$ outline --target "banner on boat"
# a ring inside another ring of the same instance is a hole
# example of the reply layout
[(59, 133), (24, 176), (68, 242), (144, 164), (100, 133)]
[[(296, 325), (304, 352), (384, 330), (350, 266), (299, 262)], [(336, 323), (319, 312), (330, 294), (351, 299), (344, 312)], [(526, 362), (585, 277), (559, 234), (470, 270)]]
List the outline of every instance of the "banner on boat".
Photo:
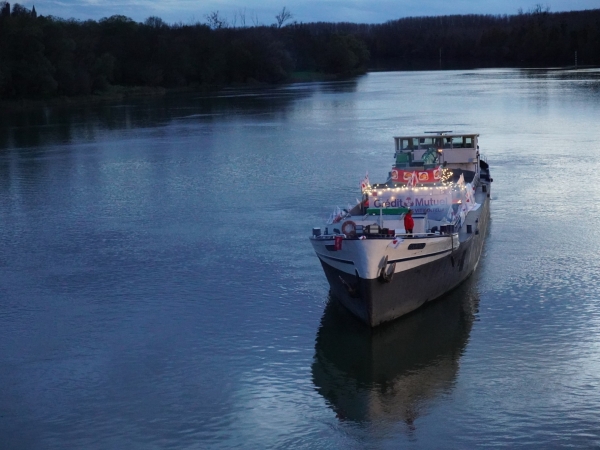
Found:
[(385, 190), (378, 192), (374, 191), (369, 197), (369, 206), (373, 208), (411, 208), (415, 214), (423, 214), (428, 213), (430, 218), (439, 217), (438, 221), (447, 214), (453, 203), (453, 197), (451, 189), (442, 189), (433, 191), (428, 189), (402, 189), (401, 191), (393, 190)]
[(375, 190), (369, 195), (368, 204), (370, 208), (411, 208), (415, 214), (427, 214), (430, 219), (435, 220), (445, 219), (451, 223), (458, 215), (463, 220), (466, 214), (471, 210), (479, 207), (475, 200), (472, 184), (462, 182), (453, 187), (409, 187)]
[(441, 181), (442, 177), (442, 167), (436, 167), (438, 168), (417, 171), (413, 170), (405, 170), (397, 168), (392, 168), (391, 175), (392, 181), (400, 183), (408, 183), (415, 175), (417, 183), (430, 183), (437, 182)]

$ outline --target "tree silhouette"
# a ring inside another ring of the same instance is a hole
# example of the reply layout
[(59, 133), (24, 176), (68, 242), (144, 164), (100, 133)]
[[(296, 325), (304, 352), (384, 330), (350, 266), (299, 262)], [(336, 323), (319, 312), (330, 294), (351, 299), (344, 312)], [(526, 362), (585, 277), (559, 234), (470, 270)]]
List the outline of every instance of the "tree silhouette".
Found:
[(204, 86), (214, 88), (236, 83), (278, 83), (292, 80), (296, 72), (309, 72), (340, 76), (363, 73), (371, 66), (381, 69), (439, 69), (441, 47), (443, 68), (502, 66), (556, 66), (573, 64), (576, 51), (578, 65), (600, 64), (600, 9), (583, 11), (552, 13), (542, 6), (512, 16), (466, 15), (403, 18), (380, 24), (331, 23), (285, 24), (292, 16), (286, 7), (276, 15), (277, 23), (272, 26), (259, 25), (257, 16), (252, 15), (253, 26), (246, 26), (245, 14), (240, 13), (241, 27), (232, 27), (218, 11), (208, 14), (206, 24), (168, 24), (158, 17), (150, 17), (140, 24), (121, 14), (94, 21), (66, 20), (50, 16), (38, 16), (22, 5), (0, 1), (0, 99), (43, 98), (59, 95), (70, 96), (100, 93), (114, 86), (182, 87), (187, 86)]
[(285, 22), (293, 17), (291, 12), (284, 6), (280, 12), (275, 16), (276, 20), (277, 28), (281, 28)]
[(10, 17), (10, 3), (3, 1), (4, 2), (0, 2), (0, 17)]
[(204, 17), (206, 17), (206, 21), (208, 25), (211, 29), (216, 30), (223, 28), (227, 28), (229, 26), (227, 21), (224, 17), (220, 16), (219, 11), (214, 11)]

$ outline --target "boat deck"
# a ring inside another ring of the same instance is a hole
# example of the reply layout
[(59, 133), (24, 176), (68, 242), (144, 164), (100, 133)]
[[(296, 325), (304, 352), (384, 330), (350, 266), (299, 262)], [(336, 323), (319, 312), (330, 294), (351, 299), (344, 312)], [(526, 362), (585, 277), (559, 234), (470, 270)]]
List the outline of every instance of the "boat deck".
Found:
[[(474, 234), (479, 233), (478, 224), (482, 211), (480, 207), (478, 209), (470, 211), (467, 215), (464, 223), (458, 231), (459, 241), (461, 243), (469, 239)], [(481, 183), (476, 189), (474, 197), (477, 204), (482, 205), (489, 193), (489, 186), (485, 183)]]

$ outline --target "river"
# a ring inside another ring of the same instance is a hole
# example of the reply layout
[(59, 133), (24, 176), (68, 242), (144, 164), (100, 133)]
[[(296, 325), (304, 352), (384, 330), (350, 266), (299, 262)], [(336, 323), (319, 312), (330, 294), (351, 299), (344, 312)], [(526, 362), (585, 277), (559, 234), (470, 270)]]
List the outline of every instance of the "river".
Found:
[[(371, 73), (353, 80), (225, 90), (218, 93), (174, 93), (160, 97), (0, 113), (0, 445), (1, 449), (332, 448), (366, 449), (407, 448), (590, 448), (600, 446), (600, 226), (600, 190), (596, 185), (600, 163), (600, 70), (488, 69), (484, 70)], [(384, 181), (393, 161), (393, 136), (440, 130), (480, 134), (481, 153), (487, 157), (493, 178), (490, 228), (478, 270), (467, 282), (438, 302), (371, 333), (329, 299), (327, 281), (307, 239), (313, 226), (320, 226), (335, 206), (345, 207), (359, 196), (359, 182), (368, 170), (371, 181)]]

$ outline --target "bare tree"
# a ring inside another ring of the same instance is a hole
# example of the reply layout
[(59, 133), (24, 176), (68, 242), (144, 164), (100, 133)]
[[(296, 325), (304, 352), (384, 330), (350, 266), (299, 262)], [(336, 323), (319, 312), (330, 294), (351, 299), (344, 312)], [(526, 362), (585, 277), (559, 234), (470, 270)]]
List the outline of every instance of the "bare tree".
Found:
[(538, 2), (529, 12), (534, 15), (546, 14), (550, 12), (550, 6), (548, 5), (543, 5), (539, 3)]
[(205, 16), (208, 26), (212, 29), (217, 29), (226, 28), (228, 27), (228, 23), (226, 19), (226, 18), (220, 16), (218, 11), (214, 11)]
[(158, 29), (167, 27), (167, 24), (160, 18), (156, 16), (150, 16), (145, 20), (144, 24), (152, 28)]
[(549, 5), (543, 5), (539, 3), (535, 5), (535, 6), (531, 8), (526, 12), (521, 8), (518, 8), (517, 14), (520, 15), (528, 14), (529, 15), (537, 15), (548, 14), (551, 10)]
[(246, 28), (246, 10), (244, 7), (243, 11), (241, 8), (238, 12), (240, 19), (240, 25), (242, 28)]
[(252, 15), (252, 20), (254, 27), (256, 27), (260, 26), (260, 23), (257, 15), (254, 11), (253, 17)]
[(281, 28), (284, 23), (285, 22), (293, 17), (291, 12), (284, 6), (282, 10), (275, 16), (277, 23), (277, 28)]

